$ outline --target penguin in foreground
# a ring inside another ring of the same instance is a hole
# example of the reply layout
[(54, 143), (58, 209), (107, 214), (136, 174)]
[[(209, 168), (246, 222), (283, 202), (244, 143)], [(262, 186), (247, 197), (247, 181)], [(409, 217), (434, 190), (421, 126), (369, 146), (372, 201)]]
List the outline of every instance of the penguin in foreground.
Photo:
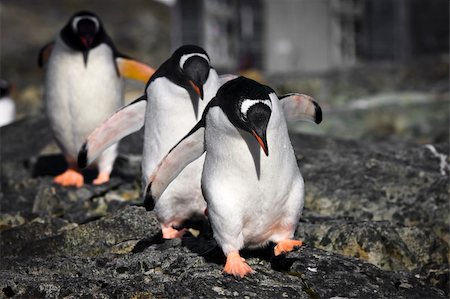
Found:
[[(253, 271), (239, 254), (239, 250), (245, 247), (258, 247), (266, 245), (270, 241), (276, 243), (273, 254), (278, 255), (292, 250), (302, 245), (301, 241), (292, 239), (304, 204), (304, 184), (289, 137), (283, 109), (283, 102), (297, 102), (298, 94), (292, 94), (279, 99), (271, 88), (244, 77), (240, 77), (224, 84), (205, 110), (202, 118), (197, 124), (163, 159), (150, 177), (146, 197), (157, 204), (164, 191), (183, 169), (207, 151), (201, 181), (202, 190), (207, 203), (208, 213), (215, 239), (227, 257), (224, 272), (241, 278)], [(321, 120), (321, 111), (318, 105), (314, 103), (315, 113), (308, 113), (318, 124)]]
[(12, 87), (12, 85), (5, 80), (1, 79), (0, 80), (0, 127), (9, 124), (15, 120), (15, 104), (10, 95)]
[[(88, 137), (79, 154), (78, 163), (81, 168), (89, 164), (104, 150), (125, 136), (139, 130), (145, 123), (145, 132), (142, 165), (142, 181), (144, 189), (147, 185), (147, 179), (159, 162), (178, 141), (186, 135), (193, 126), (197, 123), (209, 101), (214, 97), (220, 85), (217, 73), (211, 66), (208, 54), (200, 47), (192, 45), (184, 45), (177, 49), (168, 60), (163, 63), (151, 78), (146, 87), (146, 94), (132, 103), (120, 110), (100, 126)], [(163, 238), (170, 239), (182, 236), (185, 231), (177, 228), (186, 220), (198, 216), (203, 218), (206, 205), (200, 187), (200, 180), (204, 157), (201, 157), (184, 170), (162, 196), (155, 208), (156, 215), (162, 227)]]
[[(82, 186), (85, 181), (76, 163), (77, 153), (88, 135), (92, 131), (123, 105), (123, 77), (147, 82), (154, 71), (151, 67), (130, 58), (118, 52), (104, 28), (100, 18), (91, 12), (81, 11), (72, 16), (53, 42), (46, 45), (40, 51), (38, 61), (40, 67), (46, 66), (46, 73), (44, 97), (46, 104), (46, 111), (54, 136), (68, 163), (68, 168), (66, 172), (54, 178), (54, 182), (64, 186)], [(92, 183), (101, 184), (108, 181), (117, 153), (117, 144), (113, 144), (105, 152), (101, 154), (96, 162), (99, 172), (98, 176)]]

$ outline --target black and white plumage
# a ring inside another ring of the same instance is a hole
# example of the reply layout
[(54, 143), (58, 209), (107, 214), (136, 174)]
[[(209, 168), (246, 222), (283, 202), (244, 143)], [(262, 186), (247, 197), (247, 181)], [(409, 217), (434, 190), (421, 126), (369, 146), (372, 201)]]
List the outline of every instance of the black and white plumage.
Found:
[(12, 87), (10, 83), (5, 80), (1, 79), (0, 80), (0, 127), (4, 126), (9, 124), (15, 120), (15, 113), (16, 109), (15, 107), (15, 103), (11, 97), (11, 91)]
[[(196, 124), (208, 102), (214, 97), (220, 85), (217, 73), (211, 66), (207, 53), (201, 47), (186, 45), (177, 49), (168, 60), (162, 64), (148, 82), (145, 96), (120, 110), (92, 133), (89, 137), (79, 156), (81, 167), (90, 163), (106, 148), (123, 137), (139, 129), (145, 124), (145, 133), (142, 166), (142, 182), (145, 190), (149, 176), (157, 164), (178, 141)], [(156, 214), (163, 227), (163, 237), (170, 238), (179, 236), (183, 233), (174, 229), (185, 220), (196, 215), (203, 215), (206, 206), (200, 189), (200, 177), (204, 158), (200, 158), (183, 172), (166, 192), (155, 209)]]
[[(55, 178), (55, 182), (66, 186), (70, 185), (81, 186), (83, 182), (83, 177), (76, 167), (76, 160), (79, 149), (89, 134), (99, 125), (123, 105), (123, 76), (133, 79), (147, 81), (153, 73), (153, 69), (118, 52), (104, 28), (100, 18), (91, 12), (81, 11), (72, 16), (60, 32), (54, 41), (43, 47), (39, 55), (39, 66), (45, 66), (46, 72), (44, 97), (46, 105), (46, 111), (55, 139), (63, 152), (69, 165), (68, 171)], [(108, 181), (117, 152), (117, 143), (113, 145), (100, 155), (96, 163), (99, 170), (99, 177), (93, 183), (98, 184)]]
[[(277, 243), (274, 251), (277, 255), (301, 245), (300, 241), (292, 240), (303, 207), (304, 197), (304, 184), (289, 137), (283, 107), (286, 101), (291, 101), (293, 106), (310, 106), (304, 103), (307, 99), (295, 93), (279, 99), (273, 90), (250, 79), (240, 77), (226, 83), (218, 90), (217, 95), (210, 103), (206, 109), (201, 120), (164, 158), (150, 177), (150, 185), (147, 191), (147, 200), (158, 203), (165, 190), (184, 168), (206, 152), (201, 184), (208, 208), (208, 213), (216, 240), (227, 257), (224, 272), (241, 277), (253, 271), (239, 256), (239, 250), (245, 247), (263, 246), (270, 241)], [(313, 103), (314, 110), (300, 108), (312, 119), (321, 118), (320, 107)]]

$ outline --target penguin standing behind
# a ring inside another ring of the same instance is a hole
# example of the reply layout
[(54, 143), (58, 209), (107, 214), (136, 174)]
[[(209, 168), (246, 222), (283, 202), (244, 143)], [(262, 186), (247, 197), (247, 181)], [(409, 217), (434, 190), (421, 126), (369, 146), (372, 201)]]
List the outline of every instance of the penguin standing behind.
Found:
[[(73, 15), (58, 35), (56, 39), (42, 48), (39, 55), (39, 66), (46, 66), (46, 73), (44, 97), (46, 104), (46, 111), (54, 136), (68, 163), (68, 170), (55, 178), (55, 182), (64, 186), (82, 186), (84, 182), (83, 176), (77, 166), (76, 161), (78, 151), (88, 135), (92, 131), (119, 108), (123, 105), (123, 77), (146, 82), (154, 72), (153, 69), (118, 52), (104, 28), (100, 19), (93, 12), (82, 11)], [(117, 144), (113, 144), (105, 152), (101, 154), (96, 162), (99, 172), (98, 176), (92, 183), (101, 184), (108, 181), (117, 153)]]
[[(197, 123), (209, 101), (214, 97), (220, 85), (219, 77), (214, 69), (210, 65), (209, 55), (200, 47), (192, 45), (186, 45), (177, 49), (168, 60), (161, 65), (149, 81), (146, 88), (146, 95), (120, 110), (94, 131), (88, 138), (79, 155), (78, 161), (80, 168), (88, 165), (105, 149), (127, 135), (138, 130), (145, 124), (145, 131), (142, 167), (142, 181), (144, 189), (147, 185), (149, 176), (158, 163), (179, 140)], [(200, 187), (200, 180), (204, 157), (201, 157), (184, 170), (163, 195), (155, 207), (156, 215), (162, 226), (163, 237), (169, 239), (182, 236), (185, 230), (176, 229), (186, 220), (196, 216), (203, 217), (206, 205)], [(152, 203), (146, 202), (147, 208), (153, 208)]]
[[(202, 190), (207, 202), (208, 214), (216, 240), (222, 249), (227, 258), (224, 272), (235, 276), (242, 277), (254, 271), (239, 254), (239, 250), (245, 247), (256, 247), (263, 246), (271, 241), (277, 244), (274, 250), (276, 256), (302, 245), (301, 241), (292, 239), (304, 204), (304, 184), (289, 137), (283, 109), (283, 102), (296, 102), (297, 94), (292, 94), (279, 99), (271, 88), (241, 76), (226, 83), (218, 90), (217, 95), (207, 107), (200, 122), (170, 151), (150, 177), (146, 196), (157, 202), (171, 181), (190, 163), (206, 152), (206, 156), (201, 181)], [(321, 111), (318, 105), (313, 103), (314, 110), (308, 113), (318, 124), (321, 120)]]
[(14, 121), (15, 117), (15, 104), (10, 95), (12, 87), (11, 84), (6, 81), (7, 80), (0, 79), (0, 127), (9, 124)]

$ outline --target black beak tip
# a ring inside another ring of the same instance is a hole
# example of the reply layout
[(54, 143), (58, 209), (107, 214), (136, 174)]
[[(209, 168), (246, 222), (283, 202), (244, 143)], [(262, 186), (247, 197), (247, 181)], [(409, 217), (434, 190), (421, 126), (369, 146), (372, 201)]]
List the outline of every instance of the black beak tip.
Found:
[(87, 66), (88, 58), (89, 50), (84, 50), (83, 53), (83, 58), (85, 66)]

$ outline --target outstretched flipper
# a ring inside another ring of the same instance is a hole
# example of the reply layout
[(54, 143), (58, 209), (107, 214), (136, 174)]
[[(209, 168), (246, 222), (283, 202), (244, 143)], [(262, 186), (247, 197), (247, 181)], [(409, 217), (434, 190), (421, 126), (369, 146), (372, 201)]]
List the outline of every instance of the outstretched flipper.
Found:
[(155, 72), (155, 70), (149, 66), (143, 63), (133, 59), (126, 57), (116, 57), (116, 62), (121, 76), (130, 79), (141, 81), (147, 83), (148, 81)]
[(291, 121), (306, 120), (311, 121), (318, 124), (322, 121), (322, 111), (319, 105), (315, 102), (313, 98), (307, 95), (296, 93), (290, 93), (279, 97), (281, 105), (283, 109), (286, 120)]
[(202, 119), (178, 144), (174, 146), (166, 156), (162, 160), (150, 176), (148, 180), (148, 184), (145, 188), (145, 196), (144, 205), (148, 211), (154, 208), (155, 204), (169, 184), (173, 181), (184, 168), (193, 161), (200, 157), (205, 152), (204, 137), (204, 120)]
[(137, 131), (144, 126), (145, 118), (145, 114), (147, 103), (145, 95), (122, 108), (105, 121), (96, 129), (90, 134), (80, 150), (78, 156), (78, 165), (80, 168), (84, 168), (90, 164), (106, 149), (117, 142), (121, 139), (130, 134)]
[(45, 64), (47, 64), (49, 58), (52, 52), (54, 44), (54, 42), (51, 42), (47, 44), (40, 49), (38, 57), (38, 65), (40, 68), (44, 67)]

